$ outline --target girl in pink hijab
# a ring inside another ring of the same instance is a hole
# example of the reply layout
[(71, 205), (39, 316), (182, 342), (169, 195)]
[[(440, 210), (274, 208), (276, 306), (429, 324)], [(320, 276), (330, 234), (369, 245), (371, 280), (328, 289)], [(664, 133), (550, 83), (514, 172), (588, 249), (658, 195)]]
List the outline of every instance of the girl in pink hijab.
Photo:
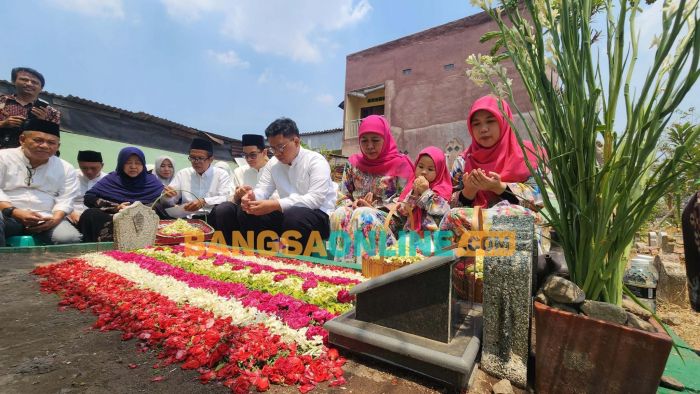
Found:
[[(344, 170), (338, 193), (337, 207), (330, 217), (331, 231), (344, 232), (352, 242), (350, 246), (343, 240), (337, 240), (335, 258), (339, 261), (354, 261), (356, 257), (353, 246), (355, 235), (362, 233), (364, 237), (374, 230), (376, 235), (384, 231), (384, 222), (389, 211), (413, 174), (413, 165), (407, 156), (399, 152), (388, 122), (383, 116), (373, 115), (364, 118), (359, 127), (358, 134), (360, 153), (351, 156)], [(388, 247), (396, 242), (393, 231), (386, 235)], [(403, 223), (395, 219), (390, 226), (393, 230), (400, 229)]]
[(408, 183), (399, 199), (403, 203), (399, 213), (407, 217), (410, 210), (412, 214), (412, 220), (407, 222), (404, 228), (410, 231), (424, 232), (424, 230), (433, 231), (437, 230), (440, 220), (450, 209), (449, 203), (452, 192), (452, 185), (450, 175), (447, 168), (445, 155), (438, 147), (430, 146), (420, 151), (415, 167), (415, 175)]

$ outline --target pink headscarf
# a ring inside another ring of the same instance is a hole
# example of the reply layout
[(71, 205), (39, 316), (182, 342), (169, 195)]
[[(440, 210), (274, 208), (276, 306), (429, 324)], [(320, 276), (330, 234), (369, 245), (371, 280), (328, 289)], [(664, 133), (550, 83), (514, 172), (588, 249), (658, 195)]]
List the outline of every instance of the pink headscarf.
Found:
[(359, 127), (358, 140), (365, 134), (370, 133), (378, 134), (383, 137), (384, 141), (381, 153), (376, 159), (372, 160), (365, 157), (363, 153), (354, 154), (348, 159), (351, 165), (363, 172), (378, 175), (397, 176), (408, 180), (413, 174), (413, 166), (408, 156), (400, 153), (391, 132), (389, 124), (383, 116), (375, 115), (370, 115), (363, 120)]
[[(498, 99), (493, 96), (484, 96), (475, 101), (470, 110), (467, 120), (468, 129), (473, 142), (463, 154), (465, 161), (464, 176), (474, 169), (480, 168), (486, 172), (495, 172), (499, 174), (502, 182), (523, 182), (531, 176), (516, 136), (510, 126), (508, 120), (503, 117), (499, 108)], [(480, 110), (489, 111), (498, 121), (500, 129), (499, 140), (490, 148), (481, 147), (476, 141), (471, 125), (471, 119), (474, 113)], [(478, 191), (472, 205), (486, 207), (490, 199), (495, 195), (491, 192)], [(532, 143), (528, 141), (523, 141), (526, 148), (528, 161), (532, 166), (536, 166), (537, 160)], [(512, 112), (507, 102), (501, 101), (505, 113), (512, 121)]]
[[(443, 151), (433, 145), (425, 148), (419, 153), (415, 163), (416, 168), (418, 162), (423, 155), (429, 156), (433, 161), (435, 165), (436, 177), (433, 181), (429, 183), (429, 187), (432, 191), (448, 201), (450, 200), (452, 191), (452, 184), (450, 175), (446, 163), (446, 159)], [(410, 228), (415, 231), (421, 231), (422, 211), (419, 207), (414, 207), (413, 212), (413, 221)], [(413, 191), (413, 186), (416, 176), (414, 175), (410, 180), (401, 194), (399, 200), (402, 200)]]

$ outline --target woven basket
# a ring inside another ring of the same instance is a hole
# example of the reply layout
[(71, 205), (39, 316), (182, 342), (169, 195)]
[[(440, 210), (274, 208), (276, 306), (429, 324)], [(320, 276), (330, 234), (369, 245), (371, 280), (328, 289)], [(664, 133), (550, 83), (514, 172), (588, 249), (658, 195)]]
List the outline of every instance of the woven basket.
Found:
[(462, 299), (479, 303), (483, 303), (483, 278), (476, 278), (474, 271), (474, 262), (473, 258), (466, 258), (465, 261), (456, 263), (453, 267), (453, 287), (458, 297)]
[[(174, 245), (182, 243), (185, 241), (185, 234), (173, 234), (169, 235), (161, 233), (161, 229), (173, 223), (176, 220), (159, 220), (158, 231), (157, 230), (155, 245)], [(188, 223), (199, 230), (204, 236), (204, 241), (208, 241), (212, 238), (214, 231), (212, 227), (202, 220), (198, 219), (185, 219)]]
[(386, 263), (383, 257), (363, 257), (362, 262), (362, 275), (367, 278), (373, 278), (379, 276), (383, 274), (389, 273), (411, 263)]

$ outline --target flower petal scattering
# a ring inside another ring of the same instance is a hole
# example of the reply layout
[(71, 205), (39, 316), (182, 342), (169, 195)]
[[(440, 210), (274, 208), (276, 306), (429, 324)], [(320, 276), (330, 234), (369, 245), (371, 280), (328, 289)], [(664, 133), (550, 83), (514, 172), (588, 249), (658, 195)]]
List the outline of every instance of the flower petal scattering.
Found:
[[(301, 392), (308, 392), (321, 382), (328, 382), (332, 387), (345, 384), (342, 367), (345, 362), (336, 349), (327, 348), (327, 332), (322, 328), (325, 322), (352, 308), (353, 297), (348, 290), (364, 278), (351, 269), (315, 264), (289, 258), (254, 255), (224, 256), (204, 252), (193, 255), (180, 246), (151, 248), (130, 252), (112, 251), (90, 254), (51, 265), (36, 268), (33, 273), (41, 277), (41, 291), (56, 293), (62, 298), (59, 303), (61, 311), (69, 306), (81, 310), (90, 310), (98, 317), (92, 328), (102, 331), (120, 330), (123, 340), (137, 339), (138, 350), (155, 352), (159, 360), (157, 367), (179, 364), (181, 369), (196, 369), (202, 384), (217, 382), (236, 392), (267, 391), (271, 384), (296, 386)], [(153, 382), (165, 379), (159, 375)]]

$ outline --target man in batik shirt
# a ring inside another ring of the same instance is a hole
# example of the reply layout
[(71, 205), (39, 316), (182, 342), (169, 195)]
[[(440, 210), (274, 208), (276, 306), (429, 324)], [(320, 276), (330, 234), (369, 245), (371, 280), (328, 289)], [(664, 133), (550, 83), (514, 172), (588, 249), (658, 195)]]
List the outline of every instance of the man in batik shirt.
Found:
[(45, 83), (43, 75), (34, 69), (23, 67), (12, 68), (11, 79), (15, 86), (15, 93), (11, 95), (0, 95), (0, 149), (19, 147), (20, 126), (27, 118), (35, 118), (60, 124), (60, 112), (44, 101), (39, 99), (39, 95), (43, 88)]

